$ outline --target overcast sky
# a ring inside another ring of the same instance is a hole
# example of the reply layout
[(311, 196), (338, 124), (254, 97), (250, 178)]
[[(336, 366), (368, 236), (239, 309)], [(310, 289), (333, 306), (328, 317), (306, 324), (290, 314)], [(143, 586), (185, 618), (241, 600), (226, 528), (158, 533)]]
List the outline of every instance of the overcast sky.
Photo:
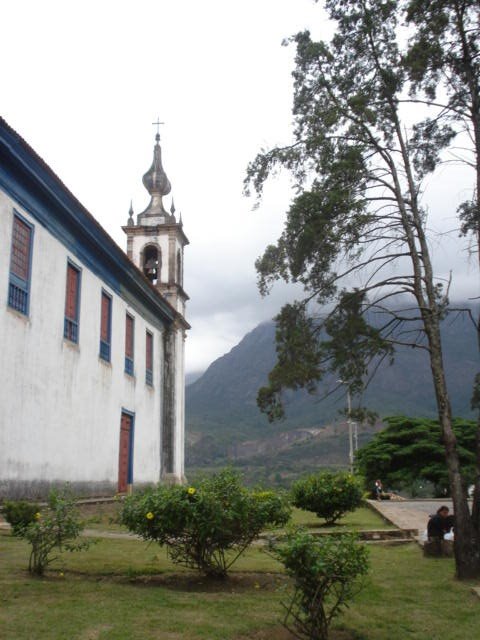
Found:
[[(187, 371), (203, 370), (216, 358), (231, 349), (245, 333), (264, 320), (271, 318), (290, 294), (282, 286), (264, 301), (257, 292), (254, 262), (269, 242), (275, 241), (282, 229), (285, 211), (292, 196), (288, 179), (271, 182), (259, 209), (253, 212), (253, 201), (242, 196), (242, 184), (247, 164), (261, 148), (290, 141), (293, 48), (281, 47), (282, 39), (308, 26), (317, 36), (327, 38), (331, 30), (319, 6), (311, 0), (172, 0), (100, 1), (4, 0), (1, 10), (2, 116), (31, 145), (122, 247), (127, 247), (121, 226), (126, 223), (131, 198), (135, 213), (142, 212), (150, 199), (140, 180), (152, 161), (155, 128), (150, 124), (160, 116), (164, 168), (170, 180), (177, 213), (181, 211), (185, 231), (191, 243), (185, 254), (185, 288), (190, 297), (186, 319), (193, 325), (187, 341)], [(443, 230), (454, 225), (455, 201), (465, 196), (468, 183), (462, 172), (444, 174), (436, 190), (440, 208), (435, 223)], [(467, 291), (475, 270), (461, 257), (456, 274), (460, 292)], [(450, 266), (450, 246), (438, 250), (440, 263)]]

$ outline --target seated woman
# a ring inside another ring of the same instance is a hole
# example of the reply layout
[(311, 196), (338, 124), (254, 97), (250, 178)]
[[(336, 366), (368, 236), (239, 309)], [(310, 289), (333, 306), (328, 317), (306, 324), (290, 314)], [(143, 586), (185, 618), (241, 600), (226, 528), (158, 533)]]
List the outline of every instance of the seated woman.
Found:
[(453, 516), (449, 516), (449, 508), (443, 504), (437, 511), (435, 515), (430, 516), (427, 528), (428, 541), (433, 540), (443, 539), (446, 533), (447, 533), (453, 528)]
[(373, 498), (377, 500), (387, 500), (391, 497), (389, 493), (387, 493), (383, 490), (383, 486), (381, 480), (379, 480), (379, 479), (375, 481), (374, 486), (372, 493), (373, 494)]

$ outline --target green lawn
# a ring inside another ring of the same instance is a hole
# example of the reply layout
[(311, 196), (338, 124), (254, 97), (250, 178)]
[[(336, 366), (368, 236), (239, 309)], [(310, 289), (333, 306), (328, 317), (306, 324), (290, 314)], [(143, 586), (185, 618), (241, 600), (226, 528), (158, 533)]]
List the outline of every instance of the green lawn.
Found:
[(84, 523), (85, 528), (106, 531), (127, 531), (120, 523), (120, 513), (122, 504), (120, 500), (116, 500), (111, 502), (95, 503), (89, 503), (81, 504), (78, 508), (80, 512), (81, 518)]
[(36, 640), (47, 639), (84, 640), (103, 639), (116, 640), (183, 639), (226, 640), (276, 623), (280, 594), (277, 588), (285, 579), (267, 572), (280, 569), (269, 557), (254, 551), (242, 561), (239, 570), (255, 569), (264, 573), (240, 573), (225, 582), (209, 582), (203, 578), (172, 566), (158, 547), (131, 540), (102, 540), (87, 552), (63, 555), (55, 570), (50, 570), (45, 579), (32, 579), (25, 570), (28, 549), (26, 544), (8, 535), (0, 535), (0, 637), (4, 640)]
[[(313, 513), (293, 508), (292, 513), (292, 523), (308, 528), (314, 529), (331, 530), (338, 532), (345, 530), (395, 529), (392, 525), (388, 524), (376, 513), (368, 507), (361, 507), (352, 513), (348, 513), (337, 523), (332, 527), (326, 528), (324, 520), (319, 518)], [(80, 506), (81, 517), (87, 529), (117, 532), (123, 531), (127, 532), (126, 528), (119, 524), (121, 502), (113, 502), (111, 503), (89, 504)]]
[[(258, 548), (254, 548), (235, 565), (235, 572), (225, 582), (213, 582), (173, 566), (159, 547), (134, 540), (103, 539), (87, 552), (64, 555), (42, 580), (31, 578), (25, 570), (28, 551), (26, 543), (3, 533), (0, 537), (0, 637), (4, 640), (148, 640), (152, 639), (171, 640), (274, 640), (286, 638), (278, 624), (281, 600), (285, 597), (286, 578), (282, 575), (280, 565)], [(411, 544), (393, 547), (370, 546), (372, 567), (364, 590), (335, 626), (350, 631), (333, 637), (351, 640), (474, 640), (479, 637), (480, 619), (480, 601), (470, 593), (471, 584), (460, 583), (453, 579), (453, 562), (449, 559), (424, 559), (418, 546)]]
[(395, 529), (395, 527), (385, 522), (378, 514), (368, 507), (360, 507), (355, 511), (347, 514), (333, 526), (326, 528), (324, 520), (318, 517), (313, 513), (294, 508), (292, 511), (292, 522), (306, 528), (313, 529), (320, 528), (325, 531), (332, 531), (337, 532), (355, 530), (370, 530)]

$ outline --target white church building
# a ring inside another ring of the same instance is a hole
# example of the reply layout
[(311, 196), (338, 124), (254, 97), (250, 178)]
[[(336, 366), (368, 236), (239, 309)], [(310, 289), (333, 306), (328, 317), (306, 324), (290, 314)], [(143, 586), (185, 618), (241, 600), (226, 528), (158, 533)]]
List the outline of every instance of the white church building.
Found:
[(185, 304), (188, 298), (183, 288), (184, 246), (188, 243), (181, 220), (176, 220), (174, 208), (167, 212), (161, 199), (172, 190), (162, 165), (160, 139), (157, 133), (152, 166), (142, 180), (151, 197), (148, 207), (134, 219), (132, 208), (126, 226), (127, 254), (113, 240), (39, 156), (6, 122), (0, 117), (0, 347), (3, 361), (0, 370), (0, 497), (43, 497), (50, 487), (68, 482), (78, 494), (85, 496), (124, 493), (148, 483), (184, 481), (184, 339), (189, 326), (185, 319)]

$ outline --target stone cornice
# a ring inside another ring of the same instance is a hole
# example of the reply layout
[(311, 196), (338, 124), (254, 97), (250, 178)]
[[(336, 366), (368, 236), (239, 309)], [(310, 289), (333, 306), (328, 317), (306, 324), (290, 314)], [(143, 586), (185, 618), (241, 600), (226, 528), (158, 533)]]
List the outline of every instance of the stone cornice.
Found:
[(168, 235), (164, 232), (167, 231), (169, 236), (172, 233), (179, 236), (181, 240), (181, 244), (185, 246), (189, 244), (189, 240), (183, 231), (182, 225), (178, 223), (165, 223), (167, 224), (151, 225), (128, 225), (122, 226), (122, 230), (128, 235), (134, 236), (139, 235), (149, 236)]

